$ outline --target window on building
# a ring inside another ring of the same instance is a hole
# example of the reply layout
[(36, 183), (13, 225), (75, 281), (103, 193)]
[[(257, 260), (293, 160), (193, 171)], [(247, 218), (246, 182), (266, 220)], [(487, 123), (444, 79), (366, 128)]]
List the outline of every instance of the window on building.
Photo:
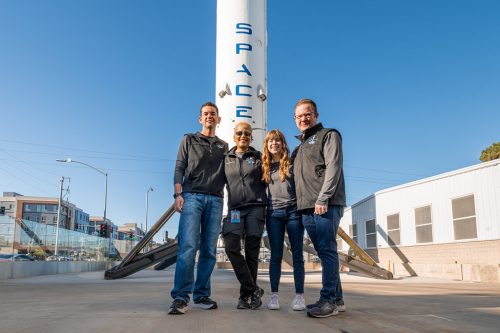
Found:
[(376, 235), (376, 221), (374, 220), (368, 220), (370, 221), (366, 221), (365, 226), (366, 224), (366, 244), (367, 248), (373, 248), (377, 246)]
[(387, 229), (388, 239), (387, 239), (389, 246), (393, 246), (400, 245), (400, 225), (399, 212), (398, 214), (394, 214), (390, 215), (387, 216)]
[(416, 243), (429, 243), (433, 241), (432, 226), (432, 222), (431, 205), (423, 207), (417, 208), (415, 210), (415, 216), (416, 238)]
[(46, 222), (46, 217), (44, 216), (42, 216), (41, 219), (42, 222)]
[(468, 196), (452, 200), (453, 225), (454, 229), (454, 236), (455, 240), (478, 238), (477, 237), (476, 219), (475, 212), (475, 208), (474, 195), (470, 195)]
[(54, 223), (58, 222), (57, 221), (57, 216), (53, 216), (52, 221)]
[(357, 235), (357, 224), (351, 224), (349, 227), (349, 234), (351, 238), (352, 238), (354, 242), (358, 243), (357, 240), (358, 236)]

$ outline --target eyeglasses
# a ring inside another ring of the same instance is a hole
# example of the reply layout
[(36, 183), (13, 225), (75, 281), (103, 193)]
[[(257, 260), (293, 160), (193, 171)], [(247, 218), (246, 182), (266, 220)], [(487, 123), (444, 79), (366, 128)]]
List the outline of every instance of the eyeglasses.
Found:
[(240, 137), (243, 136), (250, 137), (252, 133), (247, 131), (239, 131), (235, 132), (235, 135)]
[(303, 118), (310, 119), (311, 119), (314, 114), (315, 113), (305, 113), (303, 114), (294, 116), (295, 119), (298, 120), (302, 120)]

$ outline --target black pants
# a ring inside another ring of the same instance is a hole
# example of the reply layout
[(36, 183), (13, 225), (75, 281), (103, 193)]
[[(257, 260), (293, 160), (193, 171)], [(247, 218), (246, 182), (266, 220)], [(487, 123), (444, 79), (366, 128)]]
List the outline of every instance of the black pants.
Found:
[[(236, 276), (240, 284), (240, 297), (248, 297), (257, 289), (257, 283), (258, 259), (265, 220), (265, 207), (259, 206), (251, 206), (240, 209), (240, 223), (231, 223), (230, 216), (224, 219), (222, 232), (225, 244), (225, 251), (233, 267)], [(241, 240), (244, 239), (244, 244), (245, 256), (241, 252)]]

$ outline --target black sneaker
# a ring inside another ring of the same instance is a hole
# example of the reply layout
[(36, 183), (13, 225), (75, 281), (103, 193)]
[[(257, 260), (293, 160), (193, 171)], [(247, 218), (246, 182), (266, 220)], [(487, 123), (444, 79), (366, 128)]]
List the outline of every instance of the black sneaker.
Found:
[(250, 309), (249, 298), (250, 297), (240, 297), (238, 302), (237, 309)]
[(319, 302), (318, 302), (317, 306), (312, 308), (307, 311), (307, 315), (310, 317), (320, 318), (324, 318), (337, 315), (338, 314), (338, 310), (336, 306), (336, 305), (329, 301), (321, 301)]
[(262, 288), (258, 287), (257, 288), (254, 292), (250, 297), (250, 308), (253, 310), (258, 309), (262, 304), (261, 296), (262, 297), (264, 293), (264, 291)]
[(306, 309), (309, 310), (315, 307), (319, 307), (318, 306), (322, 301), (320, 300), (316, 302), (315, 303), (306, 305)]
[(346, 307), (344, 302), (343, 299), (340, 299), (335, 301), (335, 304), (339, 312), (344, 312), (346, 311)]
[(175, 299), (169, 309), (168, 314), (184, 314), (188, 309), (187, 303), (184, 300), (180, 299)]
[[(335, 301), (335, 305), (336, 305), (339, 312), (344, 312), (346, 311), (346, 307), (344, 302), (343, 299), (340, 299)], [(308, 310), (318, 306), (318, 303), (319, 305), (320, 301), (315, 302), (317, 303), (312, 304), (308, 304), (306, 307)]]
[(203, 297), (202, 297), (196, 301), (194, 301), (194, 305), (191, 307), (196, 308), (201, 308), (207, 310), (213, 309), (217, 309), (218, 308), (217, 303), (210, 298), (205, 296)]

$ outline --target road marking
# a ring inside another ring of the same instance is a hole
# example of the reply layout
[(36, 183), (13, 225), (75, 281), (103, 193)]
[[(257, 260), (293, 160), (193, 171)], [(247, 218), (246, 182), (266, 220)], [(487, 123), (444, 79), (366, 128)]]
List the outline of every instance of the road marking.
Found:
[(424, 315), (409, 315), (407, 316), (416, 317), (431, 317), (439, 319), (441, 319), (451, 322), (454, 320), (448, 318), (435, 315), (431, 314), (426, 314)]
[(451, 322), (454, 321), (448, 318), (438, 316), (430, 314), (428, 315), (426, 316), (428, 316), (437, 318), (446, 320)]

